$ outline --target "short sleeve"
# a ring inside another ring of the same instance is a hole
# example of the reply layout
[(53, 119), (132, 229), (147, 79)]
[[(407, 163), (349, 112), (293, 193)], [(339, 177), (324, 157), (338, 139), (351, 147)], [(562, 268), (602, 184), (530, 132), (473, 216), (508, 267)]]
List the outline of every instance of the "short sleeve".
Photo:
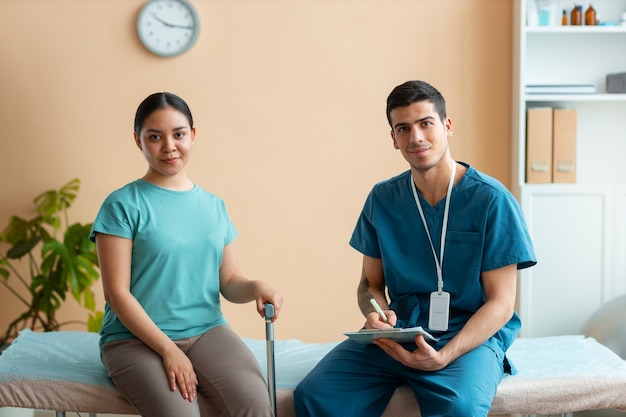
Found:
[(104, 202), (100, 208), (92, 227), (89, 238), (93, 242), (95, 242), (96, 233), (100, 233), (107, 234), (129, 239), (133, 239), (134, 235), (133, 226), (129, 212), (130, 209), (120, 201), (110, 195)]
[(374, 201), (373, 192), (370, 192), (362, 210), (356, 225), (349, 243), (353, 248), (365, 255), (374, 258), (381, 258), (381, 251), (376, 230), (373, 224), (374, 208)]

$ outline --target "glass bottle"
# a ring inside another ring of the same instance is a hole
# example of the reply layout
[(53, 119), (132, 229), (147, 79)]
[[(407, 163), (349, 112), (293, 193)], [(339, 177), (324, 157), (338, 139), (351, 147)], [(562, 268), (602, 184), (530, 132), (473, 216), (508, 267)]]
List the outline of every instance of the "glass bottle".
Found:
[(538, 26), (539, 14), (538, 6), (536, 0), (529, 0), (527, 6), (527, 26), (531, 27), (532, 26)]
[(564, 9), (562, 13), (562, 20), (561, 22), (562, 26), (566, 26), (568, 24), (567, 17), (567, 11)]
[(582, 25), (582, 6), (580, 5), (575, 5), (571, 12), (570, 25)]
[(585, 25), (595, 25), (597, 24), (596, 17), (596, 12), (592, 5), (590, 3), (585, 13)]

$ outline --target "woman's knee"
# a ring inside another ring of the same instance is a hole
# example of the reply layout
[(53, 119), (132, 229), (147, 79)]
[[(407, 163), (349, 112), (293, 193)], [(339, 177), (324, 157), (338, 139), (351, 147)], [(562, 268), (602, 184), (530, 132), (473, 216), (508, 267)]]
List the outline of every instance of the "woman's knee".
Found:
[(272, 412), (266, 383), (257, 360), (242, 340), (227, 325), (211, 330), (199, 338), (187, 352), (194, 366), (199, 382), (199, 392), (209, 402), (221, 411), (219, 415), (236, 416), (271, 416)]

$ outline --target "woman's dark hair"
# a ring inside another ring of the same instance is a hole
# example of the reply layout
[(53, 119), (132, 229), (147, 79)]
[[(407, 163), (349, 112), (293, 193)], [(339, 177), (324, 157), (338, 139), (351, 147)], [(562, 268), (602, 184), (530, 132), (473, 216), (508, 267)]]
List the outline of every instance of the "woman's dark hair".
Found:
[(446, 117), (446, 109), (445, 100), (439, 91), (431, 85), (423, 81), (407, 81), (393, 89), (387, 99), (386, 116), (391, 127), (392, 122), (390, 114), (393, 109), (400, 107), (406, 107), (416, 102), (425, 101), (429, 101), (433, 103), (436, 111), (439, 115), (442, 122)]
[(191, 112), (186, 102), (178, 96), (174, 94), (166, 92), (158, 92), (150, 95), (143, 100), (137, 109), (134, 121), (134, 132), (139, 135), (145, 119), (157, 110), (170, 107), (182, 113), (188, 120), (190, 127), (194, 126)]

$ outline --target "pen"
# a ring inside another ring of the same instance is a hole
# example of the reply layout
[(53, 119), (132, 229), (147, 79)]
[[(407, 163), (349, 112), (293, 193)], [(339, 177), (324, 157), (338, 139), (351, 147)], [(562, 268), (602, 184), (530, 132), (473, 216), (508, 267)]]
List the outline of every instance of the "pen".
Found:
[(381, 316), (382, 320), (386, 323), (388, 323), (388, 319), (384, 312), (383, 311), (374, 298), (371, 298), (370, 301), (371, 304), (377, 313)]

